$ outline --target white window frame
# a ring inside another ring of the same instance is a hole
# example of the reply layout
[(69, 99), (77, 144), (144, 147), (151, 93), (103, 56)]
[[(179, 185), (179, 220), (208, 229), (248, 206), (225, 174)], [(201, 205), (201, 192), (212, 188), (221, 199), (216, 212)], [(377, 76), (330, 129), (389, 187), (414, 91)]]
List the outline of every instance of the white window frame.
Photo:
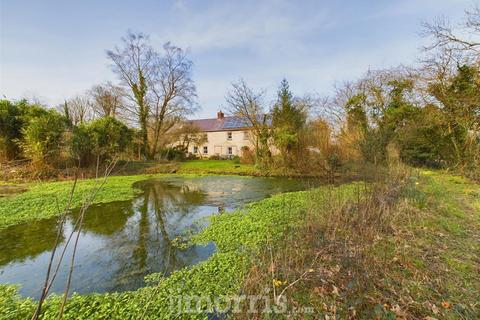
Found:
[(203, 154), (208, 154), (208, 146), (204, 146), (203, 149)]
[(229, 155), (233, 155), (233, 147), (228, 147), (227, 150), (227, 154)]
[(227, 134), (227, 140), (232, 140), (233, 136), (233, 132), (232, 131), (228, 131)]
[(193, 153), (196, 154), (198, 153), (198, 146), (194, 146), (193, 149)]

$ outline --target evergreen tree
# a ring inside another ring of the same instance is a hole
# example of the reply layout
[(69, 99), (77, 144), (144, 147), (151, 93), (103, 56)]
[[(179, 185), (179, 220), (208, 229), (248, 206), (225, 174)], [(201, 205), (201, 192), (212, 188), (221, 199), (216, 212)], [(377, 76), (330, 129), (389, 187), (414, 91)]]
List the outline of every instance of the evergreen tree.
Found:
[(291, 166), (292, 164), (295, 151), (298, 151), (299, 143), (299, 131), (305, 126), (306, 116), (304, 111), (295, 100), (286, 79), (282, 79), (279, 89), (277, 101), (272, 110), (272, 117), (273, 137), (275, 145), (279, 150), (283, 159), (285, 165)]

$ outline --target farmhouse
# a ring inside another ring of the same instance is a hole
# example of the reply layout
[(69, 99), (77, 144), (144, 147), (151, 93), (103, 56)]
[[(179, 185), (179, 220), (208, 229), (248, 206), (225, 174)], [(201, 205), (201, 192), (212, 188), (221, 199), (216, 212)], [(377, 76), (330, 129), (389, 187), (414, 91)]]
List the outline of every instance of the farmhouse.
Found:
[(188, 146), (188, 152), (190, 153), (199, 155), (203, 157), (208, 157), (213, 155), (217, 155), (222, 157), (241, 156), (242, 148), (254, 149), (251, 140), (251, 127), (245, 118), (234, 116), (225, 116), (223, 112), (219, 111), (216, 118), (193, 120), (189, 121), (200, 130), (207, 135), (207, 142), (201, 146), (194, 145)]

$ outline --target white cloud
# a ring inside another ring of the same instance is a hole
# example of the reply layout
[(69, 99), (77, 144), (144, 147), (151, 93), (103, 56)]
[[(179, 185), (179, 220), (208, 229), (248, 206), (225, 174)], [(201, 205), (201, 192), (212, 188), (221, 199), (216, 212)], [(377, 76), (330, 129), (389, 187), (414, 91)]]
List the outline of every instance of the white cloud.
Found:
[(198, 53), (204, 51), (229, 48), (246, 48), (261, 52), (269, 52), (283, 40), (287, 43), (295, 45), (289, 49), (303, 48), (303, 42), (299, 40), (328, 22), (325, 12), (313, 12), (307, 13), (303, 12), (291, 1), (269, 1), (245, 2), (241, 4), (226, 1), (207, 9), (200, 10), (189, 8), (183, 3), (182, 8), (173, 10), (173, 19), (158, 34), (152, 35), (152, 39), (160, 43), (171, 39), (178, 45), (191, 48)]
[(296, 93), (300, 95), (307, 91), (329, 92), (334, 82), (358, 77), (370, 67), (377, 68), (413, 62), (421, 40), (416, 33), (420, 28), (420, 22), (441, 14), (451, 15), (456, 19), (471, 4), (470, 0), (410, 0), (391, 2), (366, 2), (340, 0), (336, 2), (271, 0), (255, 1), (201, 1), (175, 0), (170, 7), (162, 6), (161, 10), (149, 12), (150, 8), (141, 8), (133, 14), (129, 12), (119, 12), (115, 18), (96, 21), (103, 33), (87, 35), (82, 20), (76, 27), (68, 25), (80, 35), (76, 38), (66, 34), (57, 35), (57, 29), (53, 32), (37, 31), (35, 22), (25, 21), (17, 27), (21, 36), (12, 38), (2, 52), (2, 66), (0, 78), (0, 93), (5, 93), (11, 98), (19, 98), (27, 92), (35, 92), (53, 105), (98, 83), (115, 77), (107, 67), (104, 50), (119, 42), (118, 36), (129, 28), (150, 33), (153, 44), (160, 48), (164, 42), (170, 40), (176, 45), (190, 49), (194, 65), (194, 79), (198, 87), (199, 101), (204, 108), (201, 116), (209, 116), (224, 103), (225, 94), (232, 82), (243, 76), (254, 88), (265, 88), (273, 95), (281, 78), (287, 77)]

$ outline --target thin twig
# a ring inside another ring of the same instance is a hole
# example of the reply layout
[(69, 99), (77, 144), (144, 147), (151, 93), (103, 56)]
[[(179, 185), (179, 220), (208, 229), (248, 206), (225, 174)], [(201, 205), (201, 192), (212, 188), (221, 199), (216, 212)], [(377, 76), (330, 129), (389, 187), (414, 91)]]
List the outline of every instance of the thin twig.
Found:
[[(283, 289), (275, 300), (276, 304), (279, 304), (280, 300), (280, 299), (282, 296), (286, 291), (288, 289), (297, 283), (305, 278), (305, 276), (311, 272), (310, 267), (310, 269), (306, 271), (297, 279), (291, 283)], [(314, 264), (318, 258), (320, 254), (321, 253), (317, 253), (312, 263), (311, 262), (311, 266), (312, 268)]]
[[(60, 226), (54, 243), (54, 247), (50, 256), (49, 263), (42, 292), (36, 309), (32, 317), (32, 320), (37, 320), (41, 312), (42, 305), (47, 295), (50, 288), (49, 282), (51, 270), (56, 251), (58, 246), (61, 235), (63, 232), (63, 226), (66, 219), (66, 216), (70, 208), (73, 198), (76, 186), (77, 181), (77, 177), (75, 173), (75, 180), (70, 192), (70, 196), (66, 206), (64, 212), (61, 217), (60, 222)], [(53, 277), (55, 277), (57, 273), (58, 269), (56, 269)], [(57, 202), (57, 209), (58, 207), (58, 200)]]
[[(71, 283), (74, 267), (75, 258), (80, 234), (81, 233), (84, 216), (86, 211), (92, 203), (98, 193), (105, 184), (111, 172), (115, 166), (117, 160), (113, 160), (111, 164), (106, 168), (103, 181), (98, 187), (94, 186), (90, 195), (90, 196), (81, 208), (80, 212), (79, 223), (77, 230), (77, 233), (73, 249), (68, 278), (61, 305), (59, 311), (57, 319), (61, 319), (63, 315), (65, 305), (67, 301)], [(98, 178), (99, 157), (97, 157), (97, 176)], [(95, 185), (97, 184), (98, 180), (95, 180)], [(75, 232), (75, 228), (72, 232)]]

